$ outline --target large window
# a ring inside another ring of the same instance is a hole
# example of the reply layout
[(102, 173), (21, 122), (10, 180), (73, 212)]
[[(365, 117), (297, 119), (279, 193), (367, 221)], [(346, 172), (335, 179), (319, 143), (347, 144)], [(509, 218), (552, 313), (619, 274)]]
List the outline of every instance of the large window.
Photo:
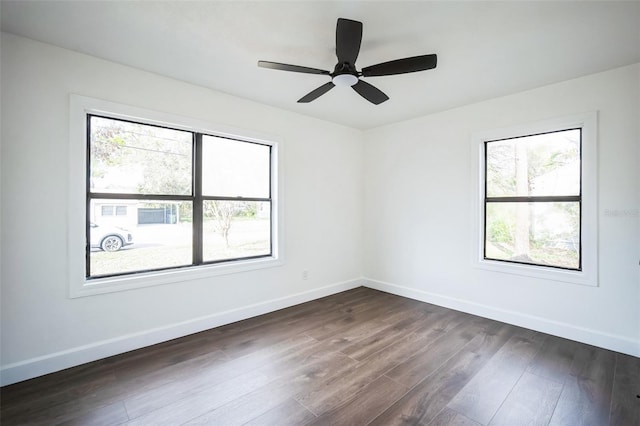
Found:
[(581, 129), (577, 128), (485, 142), (485, 190), (484, 209), (485, 219), (484, 242), (484, 259), (581, 270)]
[(272, 145), (198, 132), (94, 114), (87, 114), (86, 260), (85, 265), (87, 279), (121, 276), (138, 273), (271, 257), (273, 253)]
[(579, 284), (597, 285), (597, 118), (596, 112), (531, 124), (486, 131), (473, 135), (473, 144), (478, 160), (476, 187), (479, 193), (474, 214), (479, 238), (474, 245), (475, 266), (483, 269)]

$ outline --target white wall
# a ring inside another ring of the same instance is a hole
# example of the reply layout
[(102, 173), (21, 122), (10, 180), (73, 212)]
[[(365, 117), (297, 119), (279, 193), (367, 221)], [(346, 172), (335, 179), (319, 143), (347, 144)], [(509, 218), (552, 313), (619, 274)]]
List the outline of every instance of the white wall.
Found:
[[(640, 223), (640, 65), (634, 65), (371, 130), (365, 134), (365, 182), (364, 273), (373, 287), (632, 354), (640, 357), (640, 292), (639, 287)], [(477, 238), (473, 231), (474, 216), (472, 206), (476, 194), (472, 185), (474, 164), (470, 140), (473, 132), (536, 122), (596, 110), (599, 114), (598, 182), (599, 196), (599, 287), (593, 287), (536, 279), (472, 268), (472, 250)]]
[[(359, 131), (290, 113), (139, 70), (3, 33), (1, 44), (2, 136), (2, 314), (1, 383), (5, 384), (150, 343), (357, 286), (361, 275), (361, 234), (363, 194), (363, 134)], [(183, 283), (73, 299), (68, 299), (67, 240), (69, 144), (69, 105), (71, 93), (188, 117), (261, 134), (274, 135), (280, 139), (284, 184), (285, 266)], [(309, 270), (309, 280), (302, 280), (302, 270)]]

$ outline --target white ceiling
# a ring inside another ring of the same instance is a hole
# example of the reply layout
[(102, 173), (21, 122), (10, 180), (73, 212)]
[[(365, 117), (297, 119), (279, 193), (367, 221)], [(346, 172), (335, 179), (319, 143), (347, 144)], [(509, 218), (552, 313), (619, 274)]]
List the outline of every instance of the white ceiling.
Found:
[[(366, 129), (605, 70), (640, 62), (640, 2), (574, 2), (388, 1), (275, 2), (217, 1), (190, 2), (182, 1), (137, 2), (129, 1), (3, 1), (0, 9), (2, 30), (285, 109), (358, 128)], [(364, 22), (362, 48), (356, 64), (358, 68), (408, 56), (438, 53), (437, 69), (417, 73), (366, 79), (391, 97), (389, 101), (377, 106), (370, 104), (349, 88), (337, 87), (310, 104), (298, 104), (296, 99), (328, 81), (327, 76), (276, 71), (256, 67), (259, 59), (333, 70), (335, 63), (335, 27), (338, 16)]]

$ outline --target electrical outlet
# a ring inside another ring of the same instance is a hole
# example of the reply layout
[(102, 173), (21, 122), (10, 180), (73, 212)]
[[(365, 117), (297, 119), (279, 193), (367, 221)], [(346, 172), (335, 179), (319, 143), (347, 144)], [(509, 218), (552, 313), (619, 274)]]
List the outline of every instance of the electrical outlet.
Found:
[(303, 280), (307, 280), (309, 277), (309, 271), (307, 270), (303, 270), (302, 273), (302, 278)]

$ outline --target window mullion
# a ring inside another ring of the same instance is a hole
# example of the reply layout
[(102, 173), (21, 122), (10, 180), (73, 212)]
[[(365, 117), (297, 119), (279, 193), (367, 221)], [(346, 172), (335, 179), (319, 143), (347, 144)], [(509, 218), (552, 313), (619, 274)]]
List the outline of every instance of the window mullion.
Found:
[(194, 149), (193, 195), (194, 199), (193, 204), (193, 216), (192, 220), (193, 228), (193, 245), (192, 249), (194, 265), (199, 265), (203, 263), (203, 209), (202, 186), (202, 133), (193, 133), (194, 143)]
[(484, 202), (492, 202), (496, 203), (501, 202), (523, 202), (527, 203), (542, 202), (578, 202), (582, 199), (580, 195), (570, 195), (566, 196), (517, 196), (495, 197), (486, 197)]
[(183, 201), (193, 201), (193, 195), (179, 195), (157, 194), (141, 194), (119, 193), (105, 193), (91, 192), (90, 194), (91, 198), (95, 199), (114, 200), (150, 200), (152, 201), (163, 200), (176, 201), (174, 200)]
[(256, 202), (270, 202), (272, 198), (250, 197), (239, 197), (217, 196), (206, 196), (202, 195), (202, 200), (215, 201), (233, 201)]
[(86, 146), (85, 183), (85, 257), (85, 277), (91, 277), (91, 252), (90, 254), (91, 246), (90, 235), (91, 230), (90, 223), (90, 208), (92, 196), (91, 195), (91, 157), (92, 153), (91, 138), (92, 133), (91, 122), (91, 115), (87, 115), (85, 119), (86, 121), (86, 138), (85, 142)]

